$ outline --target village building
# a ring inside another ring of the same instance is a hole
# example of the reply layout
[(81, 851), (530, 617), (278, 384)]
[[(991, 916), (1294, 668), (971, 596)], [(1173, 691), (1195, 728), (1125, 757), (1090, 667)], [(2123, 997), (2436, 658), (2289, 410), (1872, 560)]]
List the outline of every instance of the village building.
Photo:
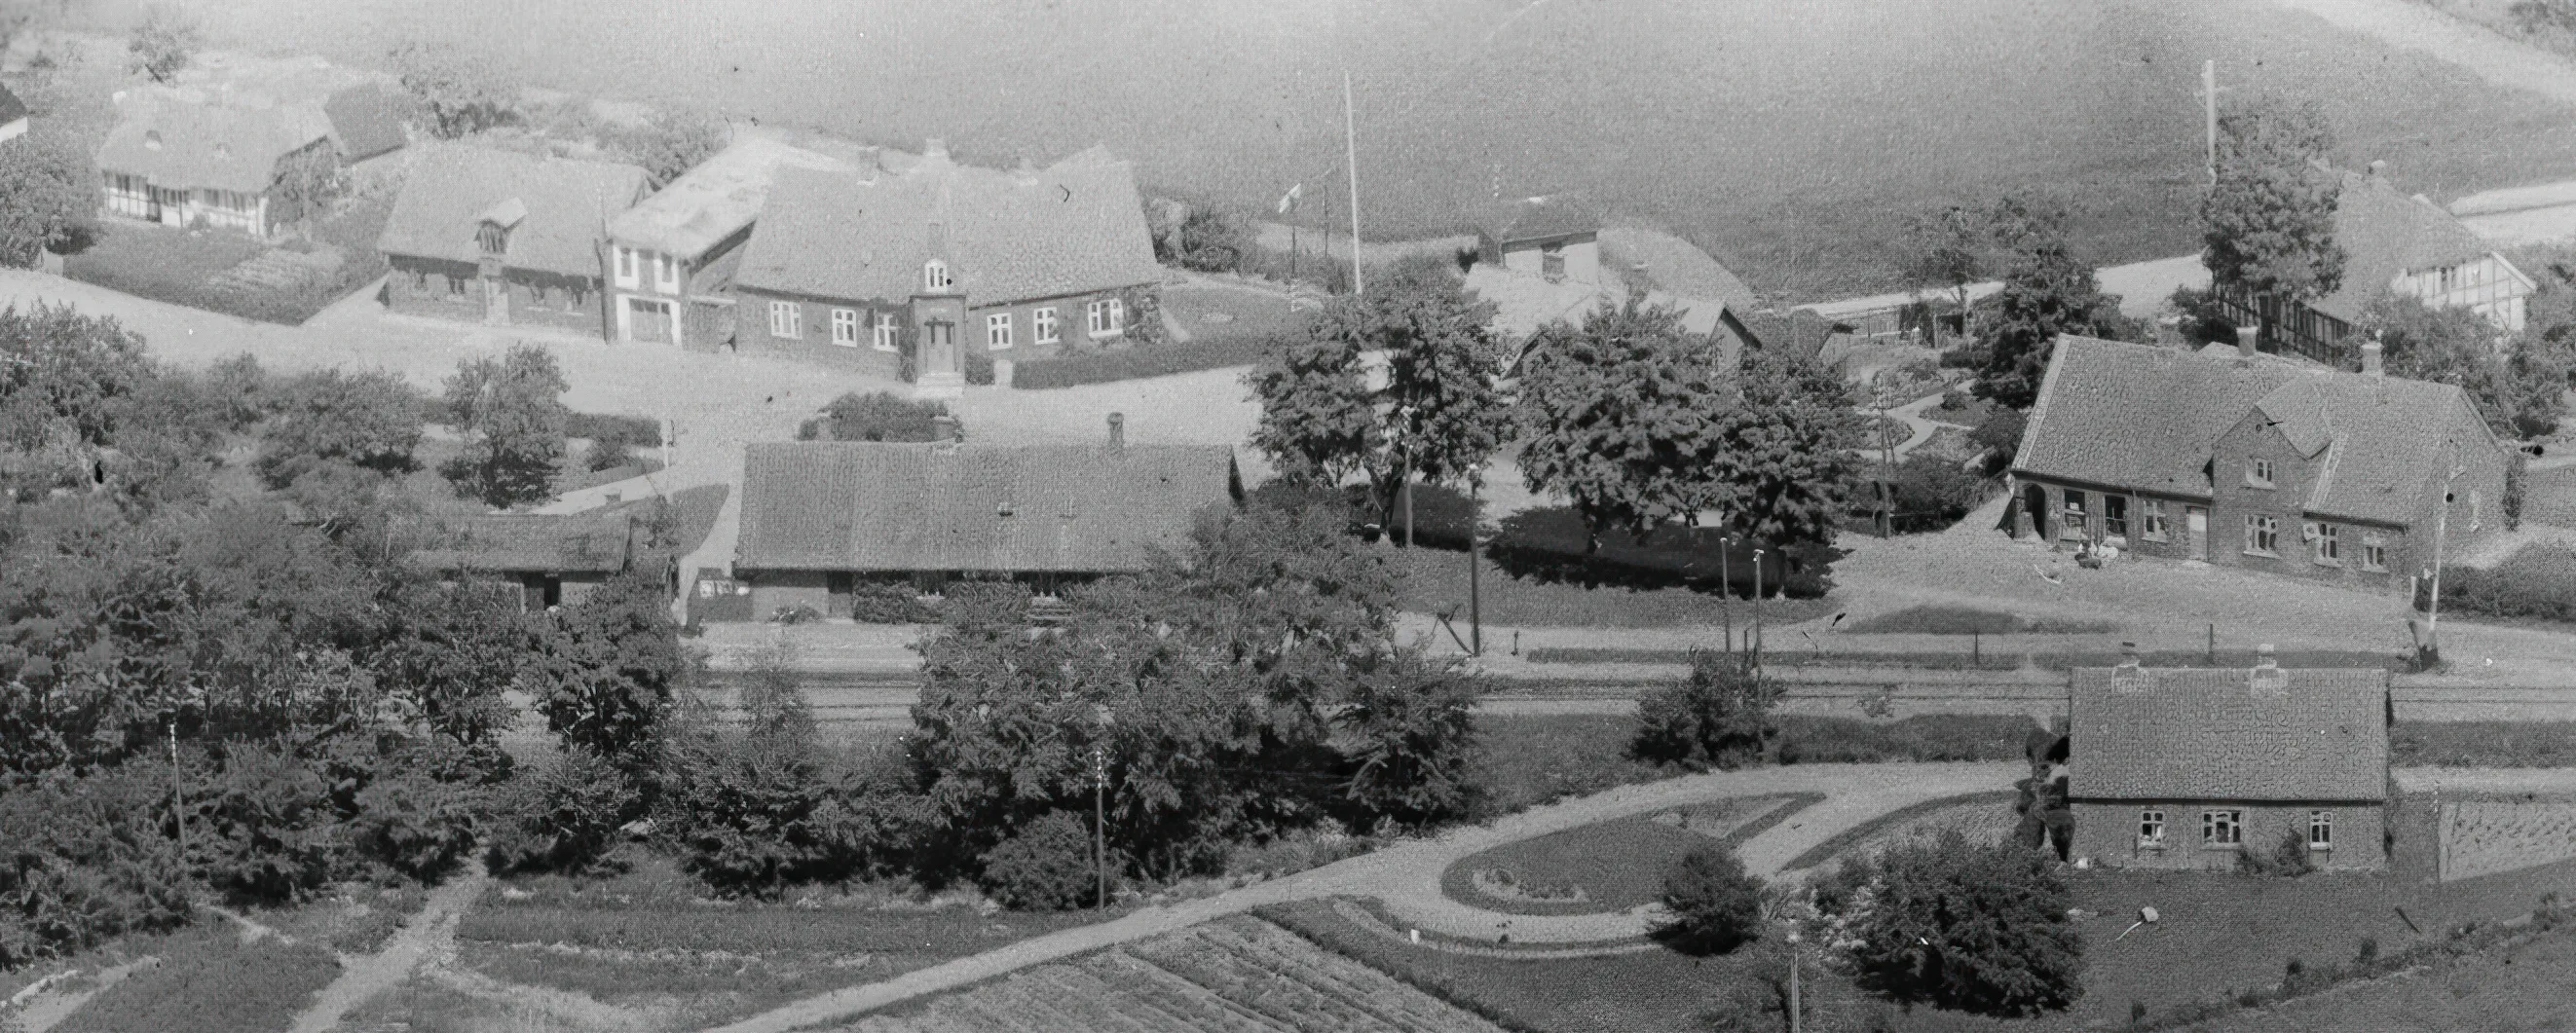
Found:
[(304, 217), (276, 196), (276, 185), (292, 161), (338, 162), (330, 121), (318, 106), (297, 104), (213, 103), (188, 92), (139, 91), (121, 102), (120, 116), (94, 157), (105, 186), (103, 210), (106, 214), (178, 227), (204, 226), (241, 232), (265, 240), (276, 228)]
[(0, 143), (26, 135), (30, 126), (30, 111), (21, 99), (4, 85), (0, 85)]
[(735, 300), (728, 293), (736, 267), (779, 171), (788, 168), (822, 171), (852, 171), (879, 160), (872, 149), (821, 140), (796, 140), (765, 131), (745, 129), (724, 149), (609, 222), (612, 340), (624, 342), (671, 344), (697, 350), (716, 350), (733, 341)]
[(409, 143), (409, 126), (419, 113), (416, 101), (397, 86), (371, 80), (335, 91), (323, 102), (323, 110), (332, 127), (332, 135), (343, 162), (353, 165), (399, 150)]
[(464, 518), (448, 529), (436, 545), (411, 552), (406, 561), (417, 568), (463, 574), (469, 578), (515, 587), (523, 610), (533, 612), (578, 602), (611, 578), (634, 568), (641, 558), (639, 548), (644, 536), (638, 502), (570, 514), (485, 514)]
[(850, 616), (854, 594), (871, 584), (902, 582), (930, 590), (953, 578), (1018, 579), (1043, 592), (1102, 575), (1143, 572), (1163, 563), (1186, 563), (1201, 514), (1240, 501), (1242, 487), (1231, 449), (1222, 446), (1130, 445), (1124, 441), (1122, 417), (1112, 413), (1107, 441), (1086, 445), (999, 446), (948, 441), (911, 444), (815, 441), (756, 443), (747, 448), (733, 577), (748, 588), (756, 619), (801, 607), (838, 619)]
[(2073, 855), (2107, 867), (2231, 870), (2241, 850), (2275, 858), (2287, 840), (2299, 842), (2316, 868), (2329, 871), (2385, 870), (2389, 803), (2388, 673), (2378, 669), (2287, 669), (2277, 666), (2267, 645), (2253, 669), (2165, 669), (2141, 667), (2133, 653), (2121, 667), (2081, 669), (2073, 674), (2068, 727), (2068, 801), (2074, 822)]
[(2250, 340), (2234, 352), (2200, 352), (2066, 335), (2058, 338), (2011, 469), (2013, 531), (2049, 541), (2098, 541), (2146, 555), (2408, 590), (2434, 566), (2436, 553), (2504, 530), (2503, 501), (2510, 458), (2460, 387), (2384, 376), (2375, 342), (2362, 346), (2364, 373), (2344, 373), (2253, 352)]
[(925, 397), (952, 397), (963, 390), (969, 363), (993, 362), (998, 382), (1007, 385), (1010, 365), (1078, 348), (1110, 346), (1159, 312), (1155, 291), (1161, 277), (1131, 166), (1095, 149), (1038, 169), (1026, 163), (1010, 172), (958, 164), (935, 139), (909, 172), (781, 170), (734, 279), (738, 344), (747, 350), (785, 354), (913, 381)]
[(500, 325), (543, 325), (607, 335), (612, 327), (602, 268), (607, 224), (647, 194), (647, 172), (636, 165), (547, 157), (462, 145), (443, 145), (419, 154), (377, 244), (390, 266), (384, 302), (393, 311)]
[(2433, 308), (2468, 308), (2496, 325), (2499, 340), (2525, 327), (2527, 300), (2537, 289), (2534, 281), (2457, 218), (2422, 195), (2407, 196), (2385, 178), (2384, 163), (2374, 162), (2368, 174), (2319, 170), (2341, 181), (2334, 218), (2334, 237), (2347, 256), (2338, 289), (2324, 297), (2298, 302), (2271, 296), (2257, 296), (2241, 286), (2220, 285), (2212, 294), (2239, 327), (2263, 326), (2259, 349), (2293, 354), (2350, 369), (2359, 358), (2358, 327), (2373, 304), (2386, 297), (2412, 297)]
[(1602, 225), (1598, 214), (1572, 196), (1550, 195), (1499, 201), (1489, 207), (1477, 222), (1478, 261), (1553, 282), (1570, 281), (1595, 285), (1602, 283), (1599, 235)]

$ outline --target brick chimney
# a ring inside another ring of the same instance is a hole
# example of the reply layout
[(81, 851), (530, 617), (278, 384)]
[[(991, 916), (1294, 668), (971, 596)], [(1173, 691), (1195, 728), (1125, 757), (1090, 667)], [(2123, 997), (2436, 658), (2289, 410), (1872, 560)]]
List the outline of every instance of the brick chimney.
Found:
[(954, 417), (943, 412), (933, 417), (934, 443), (954, 443), (958, 436), (958, 423)]
[(1123, 413), (1113, 412), (1107, 415), (1109, 449), (1114, 452), (1123, 452), (1125, 445)]
[(2386, 160), (2372, 160), (2368, 166), (2368, 173), (2371, 179), (2375, 181), (2384, 180), (2387, 164)]
[(2364, 343), (2361, 347), (2361, 364), (2363, 373), (2372, 376), (2384, 376), (2384, 347), (2380, 340), (2374, 339)]
[(2256, 695), (2276, 697), (2286, 692), (2286, 675), (2278, 665), (2275, 658), (2275, 647), (2269, 643), (2258, 644), (2256, 663), (2250, 674), (2250, 687)]
[(2250, 359), (2256, 356), (2258, 350), (2257, 345), (2260, 333), (2259, 323), (2236, 327), (2237, 348), (2241, 358)]
[(2121, 643), (2122, 650), (2119, 669), (2123, 671), (2135, 671), (2143, 665), (2137, 645), (2134, 641), (2125, 641)]

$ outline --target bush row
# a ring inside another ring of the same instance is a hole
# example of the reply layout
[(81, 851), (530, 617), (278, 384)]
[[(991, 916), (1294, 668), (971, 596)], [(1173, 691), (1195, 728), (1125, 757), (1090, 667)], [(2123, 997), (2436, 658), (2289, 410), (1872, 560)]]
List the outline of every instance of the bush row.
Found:
[[(1567, 506), (1526, 510), (1503, 519), (1484, 533), (1485, 556), (1507, 575), (1540, 581), (1639, 588), (1687, 587), (1715, 593), (1722, 580), (1736, 597), (1751, 599), (1757, 582), (1752, 555), (1758, 546), (1741, 541), (1722, 545), (1718, 531), (1675, 527), (1659, 530), (1642, 542), (1618, 533), (1603, 534), (1596, 549), (1580, 515)], [(1412, 492), (1411, 542), (1419, 547), (1465, 551), (1475, 508), (1465, 494), (1450, 488), (1416, 484)], [(1823, 598), (1833, 587), (1829, 566), (1840, 552), (1828, 549), (1793, 549), (1788, 556), (1764, 547), (1759, 582), (1764, 597)], [(1381, 530), (1380, 515), (1366, 488), (1353, 488), (1347, 500), (1363, 535), (1386, 534), (1402, 541), (1407, 531), (1401, 502)]]
[(2388, 976), (2429, 964), (2469, 958), (2566, 925), (2576, 911), (2552, 893), (2542, 897), (2537, 908), (2526, 919), (2513, 922), (2469, 922), (2450, 928), (2440, 939), (2423, 941), (2392, 953), (2380, 954), (2375, 940), (2365, 939), (2354, 960), (2314, 968), (2295, 958), (2286, 961), (2283, 981), (2268, 987), (2247, 989), (2219, 998), (2183, 1005), (2152, 1016), (2142, 1002), (2132, 1002), (2130, 1030), (2149, 1031), (2195, 1027), (2232, 1012), (2260, 1008), (2320, 993), (2346, 983)]
[[(2443, 570), (2440, 603), (2446, 612), (2576, 623), (2576, 551), (2550, 545), (2527, 546), (2490, 569), (2451, 567)], [(2431, 603), (2429, 581), (2418, 584), (2416, 608), (2424, 611)]]
[(1203, 335), (1186, 344), (1140, 344), (1122, 350), (1060, 356), (1023, 362), (1015, 365), (1013, 387), (1020, 389), (1049, 389), (1160, 376), (1258, 363), (1271, 351), (1270, 338), (1260, 335)]
[(660, 423), (652, 418), (619, 414), (601, 414), (572, 412), (566, 422), (566, 437), (588, 439), (597, 443), (616, 443), (637, 448), (658, 448), (662, 443)]

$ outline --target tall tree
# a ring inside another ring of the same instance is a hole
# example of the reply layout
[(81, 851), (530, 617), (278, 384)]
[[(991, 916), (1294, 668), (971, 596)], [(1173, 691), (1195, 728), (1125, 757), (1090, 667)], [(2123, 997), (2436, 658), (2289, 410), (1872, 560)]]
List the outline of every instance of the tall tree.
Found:
[(441, 470), (461, 493), (501, 508), (543, 500), (553, 494), (552, 482), (568, 449), (566, 428), (570, 413), (559, 397), (568, 387), (553, 353), (535, 345), (522, 344), (511, 347), (500, 361), (484, 358), (466, 360), (445, 383), (444, 406), (447, 423), (465, 439), (462, 452)]
[(430, 117), (428, 129), (440, 139), (454, 139), (511, 123), (518, 117), (515, 94), (486, 64), (466, 58), (452, 50), (413, 43), (394, 50), (389, 57), (403, 86), (419, 100)]
[[(1906, 235), (1907, 251), (1903, 273), (1909, 285), (1918, 291), (1948, 291), (1959, 313), (1968, 312), (1967, 287), (1987, 277), (1993, 240), (1987, 212), (1970, 206), (1953, 205), (1938, 212), (1920, 216), (1909, 223)], [(1934, 329), (1934, 347), (1938, 346), (1937, 333)]]
[(1979, 321), (1987, 358), (1975, 393), (2016, 409), (2032, 404), (2057, 337), (2065, 332), (2117, 338), (2136, 336), (2137, 326), (2119, 313), (2117, 296), (2101, 292), (2093, 268), (2073, 255), (2066, 227), (2068, 215), (2063, 205), (2041, 197), (2015, 196), (1998, 201), (1993, 214), (1996, 239), (2008, 249), (2001, 290), (1982, 303), (1985, 307)]
[(328, 147), (313, 147), (297, 152), (281, 161), (270, 191), (275, 207), (273, 216), (278, 222), (296, 224), (305, 240), (311, 240), (314, 224), (346, 190), (347, 176), (337, 153)]
[(333, 462), (389, 476), (416, 470), (413, 454), (422, 436), (422, 398), (418, 390), (383, 370), (349, 373), (335, 368), (299, 375), (271, 389), (275, 418), (265, 427), (261, 451), (254, 465), (270, 489), (283, 489), (319, 465)]
[(1849, 402), (1849, 389), (1828, 371), (1812, 362), (1792, 356), (1756, 351), (1745, 356), (1739, 403), (1721, 414), (1719, 442), (1709, 473), (1731, 532), (1784, 550), (1830, 545), (1855, 484), (1863, 461), (1852, 449), (1859, 444), (1860, 420)]
[(614, 127), (601, 132), (605, 146), (646, 170), (650, 187), (658, 190), (724, 148), (730, 140), (731, 130), (722, 120), (687, 108), (657, 111), (646, 125)]
[(1564, 494), (1585, 521), (1593, 549), (1603, 533), (1614, 530), (1642, 539), (1661, 525), (1694, 522), (1699, 513), (1723, 506), (1725, 495), (1709, 477), (1724, 446), (1736, 384), (1706, 337), (1686, 330), (1676, 309), (1632, 298), (1619, 308), (1606, 304), (1585, 315), (1579, 328), (1560, 320), (1542, 327), (1533, 337), (1522, 364), (1518, 391), (1525, 443), (1518, 463), (1532, 492)]
[(166, 84), (189, 65), (202, 43), (202, 30), (193, 19), (173, 8), (156, 5), (147, 9), (128, 37), (129, 71), (146, 73), (157, 83)]
[(2552, 350), (2533, 340), (2515, 341), (2475, 311), (2457, 307), (2432, 308), (2413, 298), (2389, 297), (2376, 301), (2364, 315), (2360, 329), (2383, 343), (2385, 370), (2391, 376), (2453, 384), (2461, 387), (2495, 433), (2506, 438), (2541, 437), (2553, 432), (2564, 415), (2568, 374)]
[(37, 264), (43, 250), (61, 245), (73, 237), (98, 210), (101, 196), (100, 180), (89, 159), (54, 132), (35, 132), (0, 149), (0, 266), (29, 267)]
[(633, 768), (650, 763), (661, 744), (661, 733), (690, 670), (658, 581), (649, 573), (638, 572), (617, 576), (579, 601), (552, 614), (541, 626), (525, 671), (539, 711), (566, 748)]
[[(2229, 104), (2219, 117), (2216, 182), (2202, 204), (2203, 259), (2217, 288), (2239, 288), (2289, 305), (2333, 293), (2340, 285), (2347, 255), (2333, 237), (2340, 183), (2316, 165), (2335, 145), (2322, 111), (2314, 102), (2294, 106), (2270, 98)], [(2270, 337), (2269, 316), (2264, 316), (2263, 336)]]

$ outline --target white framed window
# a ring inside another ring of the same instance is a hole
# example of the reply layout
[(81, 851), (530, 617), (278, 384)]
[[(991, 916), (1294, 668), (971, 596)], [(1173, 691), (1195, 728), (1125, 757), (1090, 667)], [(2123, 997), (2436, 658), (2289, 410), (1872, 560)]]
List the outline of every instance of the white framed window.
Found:
[(2241, 844), (2243, 832), (2243, 813), (2237, 810), (2209, 810), (2202, 813), (2202, 839), (2205, 847), (2229, 847)]
[(2089, 533), (2089, 521), (2085, 493), (2070, 490), (2064, 493), (2060, 516), (2060, 538), (2082, 539)]
[(2310, 812), (2308, 820), (2308, 848), (2312, 851), (2333, 849), (2333, 817), (2331, 812), (2320, 810)]
[(1012, 317), (1009, 312), (987, 314), (987, 350), (1000, 350), (1009, 349), (1014, 346), (1014, 331)]
[(2161, 849), (2165, 844), (2165, 813), (2160, 809), (2143, 809), (2140, 814), (2138, 838), (2139, 847), (2151, 849)]
[(1057, 311), (1053, 306), (1036, 308), (1033, 315), (1034, 342), (1041, 344), (1058, 343), (1061, 339)]
[(2148, 499), (2142, 502), (2142, 515), (2143, 519), (2142, 536), (2145, 540), (2162, 542), (2168, 540), (2169, 528), (2166, 504), (2163, 500)]
[(2316, 535), (2313, 541), (2313, 561), (2319, 565), (2340, 566), (2342, 561), (2341, 552), (2341, 530), (2338, 524), (2320, 523), (2316, 525)]
[(2387, 571), (2387, 544), (2384, 534), (2377, 532), (2365, 532), (2362, 536), (2360, 546), (2360, 564), (2363, 569), (2369, 571)]
[(639, 286), (637, 255), (634, 249), (621, 245), (616, 247), (615, 266), (615, 282), (618, 287), (631, 288)]
[(872, 331), (872, 343), (877, 350), (891, 352), (897, 350), (895, 317), (892, 312), (880, 311), (873, 314)]
[(1087, 305), (1087, 332), (1094, 337), (1115, 335), (1123, 331), (1124, 315), (1123, 300), (1115, 298), (1092, 301)]
[(674, 256), (667, 254), (655, 254), (656, 286), (658, 290), (669, 293), (679, 293), (679, 263)]
[(2245, 481), (2247, 486), (2269, 488), (2274, 486), (2274, 463), (2268, 459), (2255, 458), (2250, 460), (2246, 468)]
[(933, 292), (944, 291), (950, 288), (952, 281), (948, 265), (941, 259), (932, 259), (924, 266), (924, 278), (925, 290)]
[(848, 308), (834, 308), (831, 313), (832, 341), (835, 345), (854, 347), (859, 344), (859, 314), (857, 310)]
[(786, 339), (798, 339), (801, 335), (801, 307), (797, 302), (772, 300), (768, 304), (769, 328), (772, 337)]
[(2267, 515), (2248, 515), (2245, 524), (2245, 553), (2255, 555), (2277, 555), (2279, 528), (2278, 518)]

